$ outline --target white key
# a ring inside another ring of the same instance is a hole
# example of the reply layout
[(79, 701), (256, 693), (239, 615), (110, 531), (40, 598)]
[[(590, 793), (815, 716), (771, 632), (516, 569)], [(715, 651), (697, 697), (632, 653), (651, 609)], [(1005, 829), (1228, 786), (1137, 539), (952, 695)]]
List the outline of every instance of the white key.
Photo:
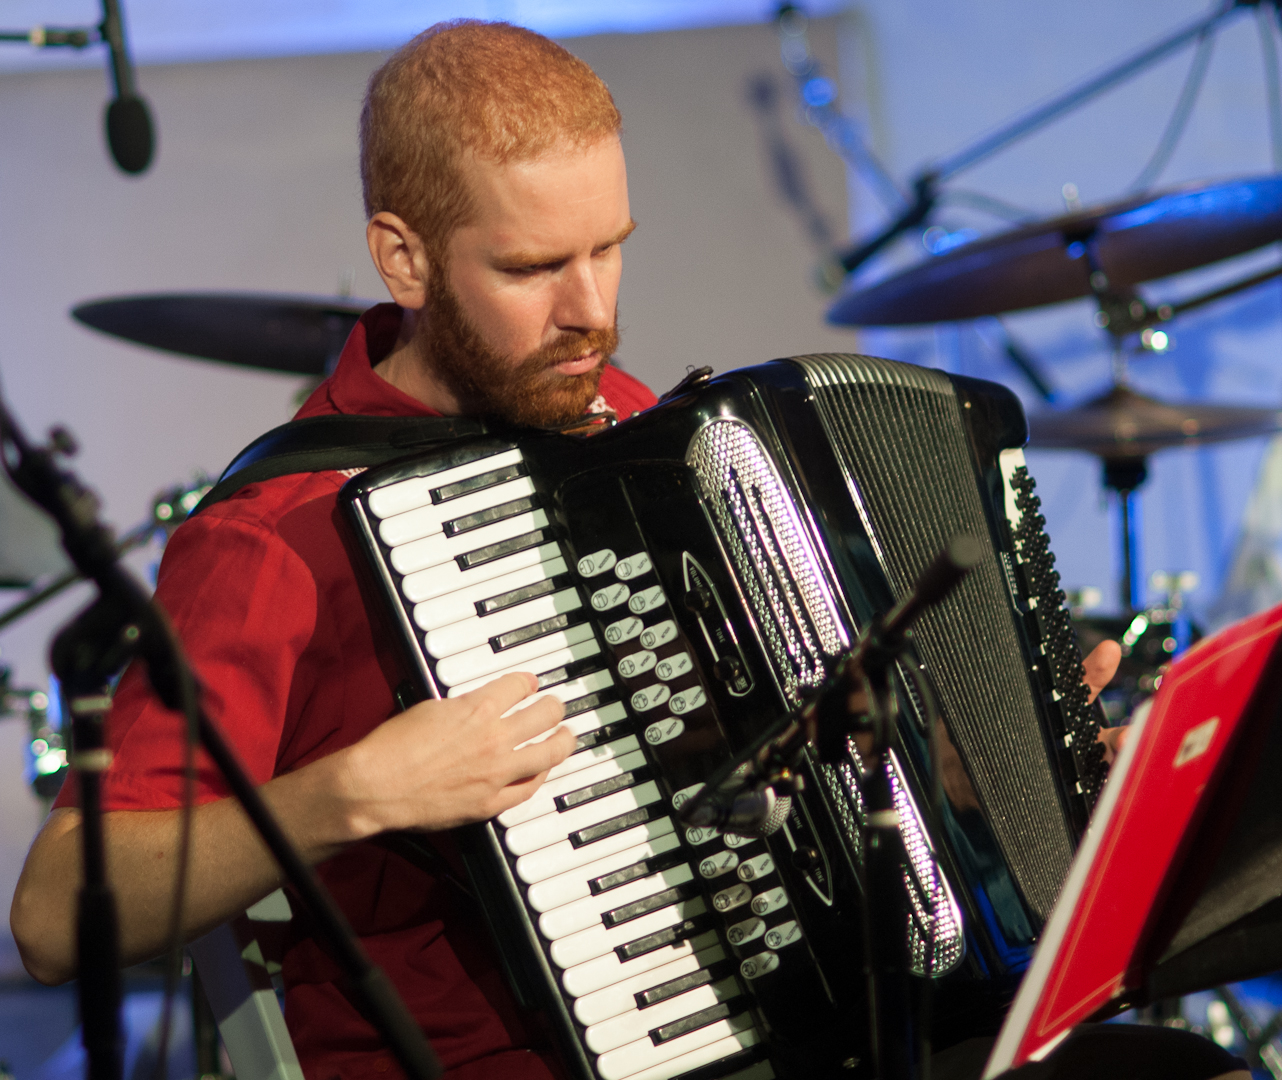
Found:
[(610, 952), (617, 947), (662, 931), (706, 911), (706, 905), (702, 897), (695, 897), (651, 913), (614, 928), (598, 926), (583, 930), (552, 943), (549, 952), (553, 963), (562, 968), (572, 967)]
[(680, 718), (668, 717), (648, 726), (643, 733), (643, 737), (648, 744), (654, 746), (671, 740), (683, 733), (685, 724)]
[(645, 755), (638, 750), (616, 759), (609, 759), (589, 768), (554, 781), (546, 782), (528, 799), (500, 813), (497, 818), (499, 823), (509, 829), (523, 822), (531, 821), (543, 815), (557, 813), (554, 801), (555, 797), (612, 778), (645, 765)]
[(581, 609), (582, 603), (576, 588), (567, 588), (552, 594), (530, 600), (484, 617), (472, 616), (461, 621), (431, 631), (425, 635), (425, 649), (434, 659), (441, 659), (488, 642), (490, 638), (533, 625), (555, 616)]
[[(437, 664), (436, 673), (437, 679), (451, 687), (484, 676), (492, 676), (506, 670), (527, 670), (530, 663), (555, 651), (567, 650), (576, 645), (587, 645), (591, 647), (574, 653), (574, 660), (594, 655), (599, 652), (590, 624), (582, 623), (497, 653), (492, 650), (488, 643), (444, 659)], [(561, 664), (545, 665), (544, 670)]]
[(562, 985), (570, 996), (578, 998), (618, 984), (636, 975), (662, 967), (677, 959), (689, 956), (717, 945), (716, 931), (708, 931), (693, 938), (646, 953), (624, 963), (612, 952), (565, 971), (561, 979)]
[(641, 635), (641, 644), (648, 649), (654, 649), (674, 639), (677, 635), (677, 628), (674, 620), (669, 619), (656, 624), (643, 631)]
[(662, 586), (656, 585), (638, 592), (629, 599), (628, 608), (634, 615), (643, 615), (661, 606), (665, 600)]
[(619, 645), (640, 635), (645, 627), (642, 620), (634, 616), (629, 616), (606, 625), (604, 632), (605, 639), (612, 645)]
[(533, 482), (527, 477), (520, 477), (440, 504), (428, 504), (385, 519), (379, 525), (379, 535), (390, 548), (427, 536), (441, 533), (445, 522), (452, 521), (535, 494)]
[(647, 1039), (650, 1031), (716, 1005), (720, 1002), (734, 997), (738, 992), (736, 979), (730, 978), (711, 985), (701, 986), (647, 1008), (616, 1016), (590, 1028), (584, 1034), (584, 1040), (589, 1049), (596, 1053), (601, 1054), (643, 1038)]
[(679, 848), (679, 840), (674, 831), (666, 833), (644, 843), (633, 845), (582, 866), (531, 885), (527, 893), (527, 902), (534, 911), (542, 913), (591, 895), (589, 885), (590, 881), (630, 866), (643, 860)]
[(603, 726), (620, 722), (626, 718), (626, 710), (622, 702), (612, 702), (595, 709), (580, 713), (562, 722), (563, 726), (572, 732), (577, 738), (596, 730)]
[(626, 584), (616, 582), (607, 585), (591, 594), (590, 601), (592, 608), (598, 612), (603, 612), (613, 609), (628, 600), (630, 591)]
[(602, 925), (602, 914), (693, 880), (693, 874), (688, 865), (679, 865), (597, 895), (584, 898), (542, 914), (538, 921), (539, 931), (545, 940), (554, 941), (589, 928)]
[[(567, 563), (559, 556), (549, 562), (532, 565), (494, 579), (467, 585), (443, 596), (436, 597), (429, 602), (416, 602), (413, 614), (415, 623), (423, 630), (428, 631), (469, 618), (478, 618), (476, 607), (477, 602), (491, 599), (567, 572)], [(406, 579), (402, 584), (402, 592), (407, 593), (405, 586), (410, 579)]]
[(661, 683), (656, 683), (635, 692), (631, 698), (631, 703), (634, 710), (641, 712), (656, 708), (664, 703), (669, 697), (671, 692), (669, 687)]
[(652, 670), (656, 664), (656, 654), (648, 650), (643, 650), (633, 653), (619, 661), (617, 669), (622, 678), (633, 678)]
[(665, 659), (657, 665), (656, 673), (661, 680), (670, 681), (680, 677), (692, 670), (692, 661), (689, 652), (681, 652)]
[(747, 882), (763, 877), (773, 872), (774, 868), (774, 862), (772, 857), (768, 852), (747, 860), (738, 869), (737, 873), (740, 880)]
[(685, 714), (691, 712), (700, 707), (706, 702), (706, 693), (700, 685), (689, 688), (674, 695), (669, 703), (669, 707), (674, 714)]
[(592, 577), (600, 574), (612, 568), (617, 560), (615, 552), (607, 548), (590, 554), (579, 559), (576, 565), (579, 574), (584, 577)]
[(615, 575), (621, 580), (629, 580), (640, 576), (648, 572), (652, 567), (650, 556), (643, 551), (619, 561), (615, 567)]
[(545, 781), (550, 782), (571, 774), (576, 773), (605, 760), (616, 758), (635, 750), (639, 749), (639, 740), (634, 736), (627, 736), (615, 741), (590, 747), (572, 754), (558, 765), (549, 770)]
[(594, 863), (598, 860), (641, 844), (649, 843), (669, 834), (675, 835), (675, 824), (672, 818), (662, 818), (633, 827), (588, 845), (576, 848), (567, 840), (518, 858), (515, 865), (515, 873), (526, 884), (533, 885), (570, 872)]
[[(696, 1049), (629, 1076), (626, 1080), (668, 1080), (695, 1069), (724, 1059), (742, 1050), (756, 1045), (762, 1040), (759, 1031), (753, 1027)], [(767, 1060), (759, 1064), (765, 1068), (740, 1071), (724, 1080), (774, 1080), (775, 1073)]]
[[(456, 698), (515, 671), (526, 671), (541, 675), (575, 661), (583, 661), (600, 653), (602, 647), (593, 639), (587, 639), (561, 649), (554, 649), (537, 657), (525, 658), (494, 671), (488, 671), (483, 675), (447, 686), (446, 698)], [(503, 716), (509, 716), (519, 708), (523, 708), (538, 696), (549, 694), (554, 688), (550, 686), (545, 690), (541, 690), (514, 705)], [(445, 682), (439, 663), (435, 672), (438, 681)], [(518, 649), (510, 649), (496, 655), (509, 655)], [(545, 641), (547, 637), (537, 637), (537, 641)], [(612, 685), (614, 680), (610, 680), (603, 685)], [(583, 694), (576, 694), (580, 699)]]
[(739, 1016), (717, 1022), (655, 1047), (648, 1036), (602, 1055), (597, 1060), (597, 1070), (603, 1080), (666, 1080), (704, 1064), (719, 1060), (759, 1042), (761, 1037), (753, 1026), (750, 1015), (745, 1012)]
[(726, 958), (726, 952), (719, 946), (713, 946), (627, 978), (575, 1001), (574, 1012), (576, 1019), (587, 1028), (610, 1018), (637, 1009), (635, 994), (700, 970)]
[(392, 548), (389, 562), (399, 573), (407, 574), (453, 560), (457, 557), (547, 526), (549, 520), (542, 509), (526, 513), (452, 537), (441, 535), (428, 536)]
[(466, 464), (425, 476), (412, 478), (388, 485), (370, 494), (368, 502), (372, 512), (379, 518), (389, 517), (431, 502), (431, 491), (521, 462), (522, 456), (519, 450), (513, 449), (475, 460)]
[[(529, 548), (463, 571), (453, 560), (428, 568), (415, 571), (401, 570), (408, 575), (401, 582), (401, 593), (408, 602), (416, 604), (453, 593), (466, 587), (501, 578), (515, 571), (538, 566), (546, 566), (562, 559), (560, 547), (556, 542), (550, 542), (533, 548)], [(554, 576), (549, 570), (544, 576)]]
[(657, 784), (652, 780), (641, 785), (612, 794), (588, 804), (561, 813), (546, 815), (520, 824), (508, 830), (504, 837), (504, 844), (511, 855), (520, 856), (567, 839), (572, 833), (658, 801), (660, 796)]

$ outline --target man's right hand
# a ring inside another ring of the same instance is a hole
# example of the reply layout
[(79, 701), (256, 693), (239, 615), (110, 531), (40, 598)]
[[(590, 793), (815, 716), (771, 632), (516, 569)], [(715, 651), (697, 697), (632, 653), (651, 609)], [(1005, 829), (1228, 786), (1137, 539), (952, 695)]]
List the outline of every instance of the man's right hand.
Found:
[(458, 698), (422, 702), (387, 721), (346, 752), (337, 787), (355, 839), (394, 829), (438, 830), (490, 818), (532, 796), (550, 769), (571, 754), (576, 739), (568, 729), (560, 728), (541, 741), (529, 742), (558, 725), (564, 712), (560, 701), (547, 695), (508, 715), (504, 715), (537, 689), (537, 681), (529, 674), (510, 674)]
[[(551, 768), (571, 753), (576, 739), (566, 728), (533, 743), (561, 720), (562, 706), (547, 695), (504, 716), (535, 689), (533, 676), (512, 674), (456, 699), (426, 701), (385, 722), (358, 743), (263, 784), (259, 791), (304, 859), (315, 864), (340, 851), (346, 844), (392, 829), (438, 830), (489, 818), (531, 796)], [(74, 808), (55, 809), (33, 844), (14, 895), (10, 924), (28, 972), (45, 983), (63, 982), (76, 975), (75, 912), (81, 877), (80, 812)], [(157, 955), (166, 948), (181, 816), (181, 810), (120, 810), (103, 815), (109, 876), (117, 895), (122, 959), (127, 966)], [(284, 882), (280, 870), (235, 800), (223, 799), (196, 807), (193, 812), (190, 881), (184, 912), (184, 933), (189, 941), (241, 912)]]

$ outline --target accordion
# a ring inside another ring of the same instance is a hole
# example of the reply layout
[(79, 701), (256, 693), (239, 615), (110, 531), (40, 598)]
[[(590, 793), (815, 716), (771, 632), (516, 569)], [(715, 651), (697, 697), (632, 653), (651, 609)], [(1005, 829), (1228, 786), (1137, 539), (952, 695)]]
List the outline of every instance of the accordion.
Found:
[[(874, 616), (891, 608), (953, 533), (980, 537), (985, 558), (946, 602), (926, 612), (892, 681), (899, 706), (898, 749), (885, 762), (904, 841), (905, 945), (912, 969), (933, 979), (937, 1028), (995, 1026), (1050, 911), (1104, 776), (1096, 714), (1087, 704), (1079, 653), (1021, 449), (1027, 428), (1018, 400), (1002, 386), (861, 355), (812, 355), (686, 381), (658, 405), (592, 438), (537, 432), (472, 439), (376, 468), (350, 479), (339, 499), (368, 576), (402, 644), (416, 696), (458, 696), (510, 670), (536, 672), (541, 691), (560, 698), (578, 747), (530, 800), (466, 832), (466, 860), (519, 996), (551, 1017), (569, 1069), (579, 1080), (762, 1079), (854, 1074), (867, 1052), (865, 957), (860, 934), (860, 761), (811, 762), (778, 830), (758, 839), (681, 826), (675, 813), (719, 767), (804, 699)], [(947, 796), (932, 809), (926, 724), (916, 680), (928, 679), (946, 728), (936, 740)]]

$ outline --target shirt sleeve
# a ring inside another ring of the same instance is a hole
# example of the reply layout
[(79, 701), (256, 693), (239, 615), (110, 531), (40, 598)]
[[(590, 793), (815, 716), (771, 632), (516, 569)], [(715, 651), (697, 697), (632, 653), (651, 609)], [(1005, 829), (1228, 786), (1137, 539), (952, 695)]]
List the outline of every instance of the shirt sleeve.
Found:
[[(168, 614), (201, 683), (206, 711), (221, 728), (255, 782), (263, 783), (274, 774), (296, 664), (315, 632), (318, 593), (312, 574), (295, 552), (261, 523), (222, 516), (214, 510), (184, 524), (170, 540), (162, 561), (155, 595)], [(107, 723), (107, 739), (114, 756), (103, 782), (103, 809), (166, 809), (182, 805), (185, 727), (181, 716), (165, 709), (151, 691), (141, 662), (134, 662), (121, 680)], [(197, 755), (196, 799), (200, 804), (226, 796), (229, 792), (213, 762), (200, 750)], [(75, 805), (78, 787), (70, 777), (55, 805)]]

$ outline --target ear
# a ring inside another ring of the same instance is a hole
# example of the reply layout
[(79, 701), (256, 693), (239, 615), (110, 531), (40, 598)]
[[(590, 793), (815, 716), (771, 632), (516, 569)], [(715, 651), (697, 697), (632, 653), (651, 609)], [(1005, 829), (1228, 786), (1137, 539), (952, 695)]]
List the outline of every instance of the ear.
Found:
[(404, 308), (420, 309), (426, 305), (429, 267), (425, 246), (419, 236), (399, 217), (389, 212), (379, 211), (367, 223), (367, 242), (374, 265), (395, 303)]

